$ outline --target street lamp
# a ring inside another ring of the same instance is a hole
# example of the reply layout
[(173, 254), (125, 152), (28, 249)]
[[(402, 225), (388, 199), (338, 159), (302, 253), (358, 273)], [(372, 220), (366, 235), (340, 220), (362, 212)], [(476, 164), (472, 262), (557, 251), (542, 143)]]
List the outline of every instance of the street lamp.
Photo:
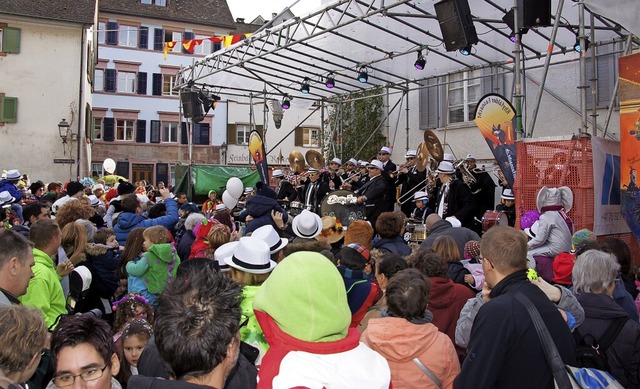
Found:
[(220, 149), (224, 159), (224, 165), (228, 164), (227, 163), (227, 151), (228, 147), (225, 141), (220, 145)]
[(65, 144), (67, 143), (67, 139), (69, 135), (70, 129), (70, 124), (65, 120), (67, 119), (62, 119), (62, 121), (58, 123), (59, 135), (62, 140), (62, 143)]

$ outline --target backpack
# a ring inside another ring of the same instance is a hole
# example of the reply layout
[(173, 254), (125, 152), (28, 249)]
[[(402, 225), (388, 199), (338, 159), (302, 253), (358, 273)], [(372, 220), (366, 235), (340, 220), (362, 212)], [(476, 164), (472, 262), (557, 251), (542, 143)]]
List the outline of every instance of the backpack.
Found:
[(576, 352), (577, 367), (597, 369), (603, 371), (611, 372), (606, 356), (606, 352), (623, 328), (629, 317), (620, 317), (612, 321), (599, 339), (590, 334), (582, 335), (579, 326), (573, 333), (574, 339), (577, 345)]

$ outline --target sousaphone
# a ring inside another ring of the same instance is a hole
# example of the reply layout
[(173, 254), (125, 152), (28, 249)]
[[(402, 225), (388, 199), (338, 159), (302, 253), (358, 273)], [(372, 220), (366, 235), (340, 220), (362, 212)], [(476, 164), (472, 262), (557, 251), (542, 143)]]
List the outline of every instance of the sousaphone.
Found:
[(305, 161), (304, 157), (301, 152), (293, 150), (290, 154), (288, 158), (291, 170), (294, 172), (300, 173), (300, 172), (304, 171), (305, 165)]
[(427, 164), (429, 160), (429, 152), (424, 142), (421, 142), (417, 149), (416, 157), (415, 162), (416, 169), (420, 172), (422, 172), (426, 170)]
[(317, 151), (313, 150), (310, 150), (305, 153), (305, 157), (308, 164), (312, 167), (319, 170), (323, 169), (325, 165), (325, 160), (321, 153)]
[(442, 145), (439, 140), (436, 134), (431, 130), (424, 130), (424, 143), (431, 157), (439, 163), (443, 160), (443, 156), (444, 154)]

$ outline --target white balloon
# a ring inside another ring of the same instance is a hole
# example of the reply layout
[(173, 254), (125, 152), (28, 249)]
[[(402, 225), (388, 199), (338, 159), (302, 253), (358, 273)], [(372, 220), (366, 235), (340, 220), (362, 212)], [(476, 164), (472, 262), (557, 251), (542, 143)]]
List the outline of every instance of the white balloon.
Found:
[(227, 181), (226, 188), (226, 189), (232, 197), (236, 200), (240, 198), (243, 193), (244, 189), (244, 187), (242, 181), (237, 177), (232, 177)]
[(232, 197), (232, 195), (227, 191), (229, 190), (225, 190), (222, 196), (222, 200), (225, 206), (229, 209), (233, 209), (236, 205), (238, 200)]
[(116, 163), (113, 159), (109, 158), (108, 158), (104, 160), (103, 165), (104, 170), (110, 174), (113, 174), (116, 168)]

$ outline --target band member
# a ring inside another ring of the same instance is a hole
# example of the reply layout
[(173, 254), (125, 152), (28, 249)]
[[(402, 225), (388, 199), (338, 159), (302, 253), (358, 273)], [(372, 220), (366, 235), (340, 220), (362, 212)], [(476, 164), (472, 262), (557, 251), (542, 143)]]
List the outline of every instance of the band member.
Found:
[(415, 207), (412, 212), (410, 216), (411, 219), (420, 221), (424, 224), (427, 216), (434, 212), (427, 206), (428, 202), (428, 196), (426, 192), (422, 191), (418, 191), (414, 193), (413, 198), (415, 203)]
[(453, 217), (459, 221), (462, 226), (472, 229), (474, 225), (474, 215), (475, 203), (469, 187), (463, 182), (455, 178), (455, 170), (452, 162), (442, 161), (439, 165), (436, 171), (438, 174), (438, 179), (443, 183), (437, 196), (436, 211), (441, 218), (445, 219), (449, 217)]
[(290, 201), (294, 201), (297, 197), (297, 193), (293, 186), (285, 179), (284, 174), (281, 170), (277, 169), (273, 171), (272, 177), (276, 185), (275, 190), (278, 196), (277, 199), (280, 200), (286, 199)]
[(303, 201), (304, 200), (304, 208), (313, 212), (319, 214), (320, 210), (320, 206), (325, 195), (330, 192), (329, 185), (328, 183), (321, 180), (319, 175), (320, 171), (314, 168), (309, 168), (307, 176), (308, 178), (305, 185)]
[(501, 203), (496, 206), (496, 210), (501, 211), (505, 213), (507, 217), (509, 226), (514, 227), (516, 219), (515, 206), (515, 198), (512, 189), (504, 189), (501, 198)]
[(390, 160), (391, 156), (391, 149), (385, 146), (381, 148), (378, 154), (378, 159), (383, 165), (383, 171), (382, 175), (385, 180), (387, 185), (386, 194), (386, 200), (383, 205), (385, 207), (382, 212), (386, 211), (393, 212), (396, 199), (396, 187), (395, 183), (396, 179), (396, 174), (397, 166)]
[(387, 183), (382, 174), (384, 168), (382, 162), (374, 159), (366, 166), (369, 174), (369, 181), (356, 191), (357, 196), (357, 202), (360, 204), (365, 204), (366, 214), (367, 221), (371, 222), (371, 226), (375, 229), (375, 223), (379, 215), (384, 212), (387, 189)]
[(340, 187), (342, 189), (349, 190), (356, 189), (358, 188), (352, 188), (354, 182), (358, 181), (360, 174), (358, 170), (358, 161), (351, 157), (344, 165), (345, 171), (340, 177), (342, 183)]
[(367, 167), (368, 163), (366, 161), (360, 160), (358, 163), (359, 174), (354, 178), (352, 178), (350, 185), (352, 185), (350, 189), (355, 191), (363, 186), (369, 179), (368, 171)]
[(322, 181), (326, 182), (329, 186), (330, 190), (335, 190), (339, 188), (342, 183), (340, 176), (343, 172), (338, 172), (343, 162), (338, 158), (333, 158), (330, 162), (326, 172), (323, 172), (322, 177)]
[(405, 156), (406, 164), (399, 169), (397, 181), (395, 186), (402, 185), (400, 198), (405, 202), (401, 204), (401, 211), (409, 218), (415, 207), (415, 203), (410, 200), (414, 193), (425, 187), (426, 181), (426, 169), (422, 172), (418, 171), (415, 163), (416, 161), (416, 150), (408, 150)]
[[(477, 220), (481, 220), (485, 212), (493, 208), (495, 199), (495, 183), (487, 171), (478, 171), (475, 158), (472, 154), (468, 154), (465, 159), (465, 164), (469, 172), (473, 175), (475, 182), (469, 185), (476, 204), (476, 208), (474, 214)], [(476, 221), (474, 231), (479, 234), (482, 232), (482, 223)]]

